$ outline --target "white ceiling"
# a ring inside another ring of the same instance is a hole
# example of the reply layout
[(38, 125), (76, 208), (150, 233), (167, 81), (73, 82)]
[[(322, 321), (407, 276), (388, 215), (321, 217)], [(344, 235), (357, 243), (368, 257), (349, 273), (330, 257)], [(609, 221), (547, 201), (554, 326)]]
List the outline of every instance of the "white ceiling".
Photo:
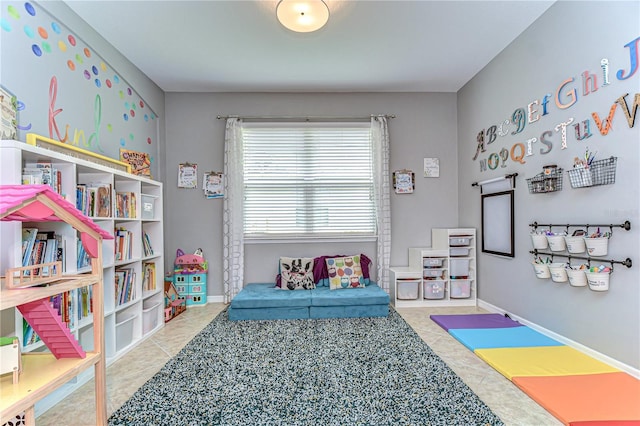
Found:
[(455, 1), (416, 1), (326, 0), (331, 14), (328, 25), (313, 33), (294, 33), (281, 26), (275, 16), (277, 0), (194, 1), (66, 0), (67, 5), (166, 92), (456, 92), (552, 5), (554, 1)]

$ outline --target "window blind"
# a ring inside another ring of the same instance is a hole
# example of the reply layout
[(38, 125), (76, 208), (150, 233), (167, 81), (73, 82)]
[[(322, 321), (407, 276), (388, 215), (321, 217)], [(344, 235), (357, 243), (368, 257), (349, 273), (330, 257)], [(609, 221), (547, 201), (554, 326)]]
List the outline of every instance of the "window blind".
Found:
[(376, 227), (373, 188), (371, 132), (370, 123), (244, 123), (242, 131), (244, 155), (244, 230), (246, 238), (337, 237), (374, 236)]

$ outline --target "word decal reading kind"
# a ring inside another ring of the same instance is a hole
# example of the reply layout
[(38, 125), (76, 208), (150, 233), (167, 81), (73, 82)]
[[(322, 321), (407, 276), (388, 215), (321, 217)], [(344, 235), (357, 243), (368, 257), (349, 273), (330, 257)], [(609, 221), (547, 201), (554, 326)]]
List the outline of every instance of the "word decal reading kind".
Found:
[[(534, 155), (534, 143), (539, 149), (539, 154), (547, 154), (553, 149), (553, 143), (550, 139), (556, 133), (560, 133), (562, 150), (567, 148), (567, 130), (572, 128), (577, 141), (581, 141), (592, 136), (591, 119), (602, 136), (606, 136), (611, 129), (614, 114), (619, 106), (627, 121), (629, 128), (634, 127), (636, 114), (640, 101), (640, 93), (635, 93), (630, 108), (627, 102), (628, 92), (617, 98), (611, 106), (607, 117), (602, 119), (597, 112), (592, 112), (591, 117), (580, 122), (570, 118), (563, 122), (558, 123), (550, 129), (542, 132), (539, 137), (532, 137), (512, 145), (510, 149), (504, 148), (481, 156), (498, 137), (520, 134), (528, 124), (533, 124), (549, 114), (549, 104), (554, 101), (556, 107), (561, 110), (569, 108), (578, 102), (578, 95), (573, 76), (561, 82), (554, 94), (549, 93), (529, 103), (526, 108), (518, 108), (512, 113), (511, 117), (478, 133), (476, 151), (472, 159), (479, 162), (481, 172), (507, 166), (508, 160), (525, 165), (525, 158)], [(619, 69), (616, 74), (617, 81), (628, 80), (638, 71), (639, 61), (638, 48), (640, 36), (625, 45), (629, 50), (630, 70)], [(582, 82), (582, 95), (586, 96), (598, 90), (597, 75), (586, 71), (581, 74)], [(600, 64), (603, 86), (609, 86), (609, 61), (603, 58)]]

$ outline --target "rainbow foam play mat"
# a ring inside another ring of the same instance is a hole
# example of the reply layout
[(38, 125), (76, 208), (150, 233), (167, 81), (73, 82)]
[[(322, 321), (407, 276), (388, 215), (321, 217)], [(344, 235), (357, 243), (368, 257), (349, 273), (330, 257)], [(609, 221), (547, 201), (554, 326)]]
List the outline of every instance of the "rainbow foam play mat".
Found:
[(640, 426), (640, 380), (624, 372), (546, 336), (505, 316), (498, 314), (470, 314), (466, 315), (431, 315), (430, 318), (466, 347), (512, 382), (530, 397), (566, 425), (575, 426)]

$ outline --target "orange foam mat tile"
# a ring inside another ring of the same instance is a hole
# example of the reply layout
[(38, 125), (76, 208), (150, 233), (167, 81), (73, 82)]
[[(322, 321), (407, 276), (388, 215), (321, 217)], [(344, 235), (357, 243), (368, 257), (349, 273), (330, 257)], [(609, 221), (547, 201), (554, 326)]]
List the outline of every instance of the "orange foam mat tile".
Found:
[(640, 425), (640, 380), (624, 372), (560, 376), (513, 377), (512, 382), (549, 412), (565, 424), (575, 426), (623, 426)]
[(476, 355), (510, 380), (514, 377), (529, 376), (561, 376), (619, 372), (621, 371), (615, 368), (568, 346), (546, 346), (540, 347), (502, 348), (478, 349), (474, 351)]

